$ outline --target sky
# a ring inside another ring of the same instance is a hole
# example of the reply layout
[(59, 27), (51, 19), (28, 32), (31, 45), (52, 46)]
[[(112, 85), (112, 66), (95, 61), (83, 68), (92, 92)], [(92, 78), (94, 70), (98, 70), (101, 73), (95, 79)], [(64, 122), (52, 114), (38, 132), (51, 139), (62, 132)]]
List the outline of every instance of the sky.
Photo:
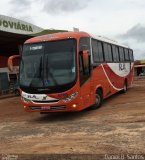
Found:
[(139, 59), (145, 59), (145, 1), (143, 0), (5, 0), (0, 2), (0, 14), (20, 19), (31, 23), (45, 29), (57, 29), (68, 30), (72, 31), (73, 27), (77, 28), (81, 31), (84, 31), (90, 33), (107, 37), (116, 40), (120, 43), (127, 45), (134, 50), (134, 55), (136, 60)]

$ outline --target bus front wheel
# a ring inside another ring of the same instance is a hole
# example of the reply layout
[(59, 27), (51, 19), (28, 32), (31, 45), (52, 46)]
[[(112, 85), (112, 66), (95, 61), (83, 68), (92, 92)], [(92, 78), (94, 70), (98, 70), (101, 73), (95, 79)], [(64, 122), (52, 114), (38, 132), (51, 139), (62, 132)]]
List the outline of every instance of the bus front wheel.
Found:
[(103, 95), (101, 90), (100, 89), (96, 91), (95, 100), (95, 104), (89, 108), (91, 109), (94, 110), (92, 109), (96, 109), (100, 107), (101, 107), (103, 100)]

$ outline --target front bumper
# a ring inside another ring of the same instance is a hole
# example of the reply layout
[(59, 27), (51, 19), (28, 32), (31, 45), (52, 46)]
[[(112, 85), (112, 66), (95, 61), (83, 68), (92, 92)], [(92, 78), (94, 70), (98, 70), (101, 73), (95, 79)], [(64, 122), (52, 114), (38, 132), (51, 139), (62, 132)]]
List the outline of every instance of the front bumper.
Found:
[(48, 103), (50, 104), (36, 104), (36, 103), (34, 104), (30, 102), (31, 103), (24, 103), (22, 100), (22, 104), (24, 107), (25, 111), (30, 112), (68, 112), (75, 111), (79, 111), (80, 109), (78, 102), (74, 101), (76, 102), (73, 101), (68, 103), (60, 103), (60, 102), (52, 104)]

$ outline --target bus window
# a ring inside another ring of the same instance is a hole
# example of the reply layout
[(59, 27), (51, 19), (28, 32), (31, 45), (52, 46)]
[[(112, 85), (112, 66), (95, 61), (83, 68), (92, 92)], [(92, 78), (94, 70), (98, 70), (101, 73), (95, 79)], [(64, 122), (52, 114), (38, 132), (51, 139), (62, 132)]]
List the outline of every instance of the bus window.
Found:
[(107, 62), (112, 62), (112, 56), (111, 45), (110, 45), (106, 43), (103, 44), (104, 50), (104, 54), (106, 63)]
[(93, 56), (94, 62), (103, 62), (103, 53), (102, 46), (101, 42), (95, 41), (97, 40), (92, 40), (92, 46)]
[(108, 51), (109, 57), (109, 61), (112, 62), (112, 53), (111, 46), (112, 45), (108, 44)]
[(99, 62), (100, 61), (100, 57), (98, 53), (99, 52), (98, 49), (98, 42), (96, 40), (92, 40), (92, 46), (93, 58), (94, 62)]
[(118, 62), (119, 60), (119, 56), (118, 47), (113, 45), (112, 46), (113, 58), (114, 62)]
[(132, 50), (129, 50), (129, 57), (130, 61), (134, 61), (133, 52)]
[(129, 54), (128, 49), (125, 48), (124, 50), (125, 56), (125, 61), (129, 61)]
[(103, 54), (102, 43), (100, 42), (98, 42), (98, 49), (100, 58), (100, 62), (103, 62), (104, 60)]
[(120, 61), (124, 61), (124, 52), (122, 47), (119, 47), (119, 53)]

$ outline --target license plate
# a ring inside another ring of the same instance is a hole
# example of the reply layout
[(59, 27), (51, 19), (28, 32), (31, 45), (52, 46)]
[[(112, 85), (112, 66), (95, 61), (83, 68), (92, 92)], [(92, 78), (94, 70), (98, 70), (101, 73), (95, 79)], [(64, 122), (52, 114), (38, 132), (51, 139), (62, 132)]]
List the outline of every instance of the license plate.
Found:
[(50, 106), (43, 106), (42, 105), (41, 110), (50, 110)]

